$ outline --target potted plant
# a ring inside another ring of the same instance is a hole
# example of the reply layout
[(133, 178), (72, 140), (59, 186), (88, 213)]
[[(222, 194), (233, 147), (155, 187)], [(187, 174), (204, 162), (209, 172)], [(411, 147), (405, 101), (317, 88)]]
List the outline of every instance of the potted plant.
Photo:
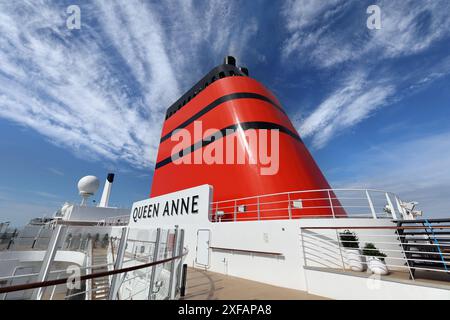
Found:
[(364, 265), (363, 258), (361, 255), (359, 245), (359, 240), (355, 233), (348, 231), (350, 230), (346, 230), (339, 235), (341, 243), (344, 248), (346, 261), (352, 271), (357, 271), (359, 272), (364, 271)]
[(373, 273), (379, 275), (387, 275), (389, 272), (387, 267), (385, 263), (385, 259), (386, 255), (378, 250), (374, 244), (372, 243), (367, 243), (364, 248), (363, 250), (363, 254), (367, 257), (367, 262), (369, 270)]

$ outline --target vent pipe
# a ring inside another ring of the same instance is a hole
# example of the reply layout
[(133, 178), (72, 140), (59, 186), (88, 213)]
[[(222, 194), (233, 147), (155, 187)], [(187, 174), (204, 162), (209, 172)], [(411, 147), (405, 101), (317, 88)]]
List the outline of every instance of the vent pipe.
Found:
[(100, 202), (98, 206), (99, 207), (108, 207), (109, 203), (109, 200), (112, 187), (112, 184), (114, 180), (114, 175), (113, 173), (109, 173), (106, 180)]
[(235, 57), (231, 56), (226, 56), (224, 59), (224, 64), (229, 65), (236, 66), (236, 61)]
[(244, 67), (241, 67), (239, 68), (242, 73), (247, 76), (249, 76), (249, 72), (248, 68)]

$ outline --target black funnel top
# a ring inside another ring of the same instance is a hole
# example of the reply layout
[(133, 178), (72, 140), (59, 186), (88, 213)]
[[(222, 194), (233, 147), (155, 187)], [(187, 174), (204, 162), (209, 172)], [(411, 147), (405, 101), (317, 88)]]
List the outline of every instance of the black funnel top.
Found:
[(114, 177), (114, 173), (108, 173), (107, 180), (108, 181), (111, 183), (113, 183)]

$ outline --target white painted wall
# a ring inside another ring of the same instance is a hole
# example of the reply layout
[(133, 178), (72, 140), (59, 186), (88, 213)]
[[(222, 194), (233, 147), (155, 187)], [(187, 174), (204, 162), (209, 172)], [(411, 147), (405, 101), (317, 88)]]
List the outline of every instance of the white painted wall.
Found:
[[(202, 186), (144, 201), (161, 201), (194, 194), (200, 194), (201, 209), (198, 214), (187, 216), (159, 217), (130, 223), (130, 227), (153, 228), (173, 228), (177, 226), (185, 231), (185, 246), (189, 251), (186, 261), (191, 267), (206, 268), (195, 264), (198, 230), (211, 230), (210, 246), (240, 250), (281, 253), (281, 256), (264, 254), (224, 251), (210, 249), (210, 264), (206, 269), (217, 272), (283, 287), (306, 291), (327, 297), (343, 299), (349, 295), (338, 293), (352, 290), (342, 290), (345, 286), (349, 288), (356, 287), (352, 297), (360, 290), (363, 297), (367, 297), (364, 278), (348, 276), (334, 287), (342, 286), (340, 291), (319, 290), (320, 286), (327, 288), (334, 282), (329, 282), (328, 277), (333, 278), (335, 274), (320, 278), (319, 274), (306, 271), (303, 267), (305, 263), (314, 265), (310, 255), (316, 255), (316, 264), (320, 265), (329, 254), (329, 248), (322, 248), (319, 241), (312, 239), (305, 249), (307, 255), (303, 255), (302, 239), (301, 235), (302, 227), (342, 227), (375, 226), (395, 226), (390, 219), (354, 219), (350, 218), (336, 219), (306, 219), (228, 222), (214, 223), (208, 220), (212, 190), (209, 186)], [(382, 234), (393, 235), (395, 231), (391, 230), (371, 230), (363, 231), (357, 230), (361, 247), (367, 242), (379, 242), (381, 238), (372, 236)], [(391, 237), (389, 242), (398, 242), (385, 245), (382, 249), (400, 250), (399, 243), (396, 237)], [(325, 236), (329, 239), (336, 240), (336, 234), (330, 236), (330, 231), (314, 230), (315, 237)], [(338, 249), (334, 247), (334, 266), (326, 265), (324, 267), (342, 267), (339, 255), (335, 255)], [(384, 286), (378, 294), (387, 298), (382, 292), (393, 289), (397, 284), (389, 283)], [(415, 286), (407, 296), (408, 298), (421, 293), (422, 287)], [(406, 287), (402, 284), (392, 297), (398, 298)], [(432, 296), (436, 291), (424, 288), (424, 296)], [(402, 260), (387, 259), (388, 264), (403, 264)], [(438, 298), (448, 291), (436, 292)]]
[(386, 300), (394, 300), (403, 299), (410, 300), (450, 299), (450, 291), (434, 287), (428, 287), (421, 285), (416, 285), (384, 280), (376, 280), (342, 274), (313, 270), (306, 270), (306, 274), (308, 279), (308, 291), (309, 293), (327, 297), (334, 299), (342, 299), (361, 300), (365, 299)]

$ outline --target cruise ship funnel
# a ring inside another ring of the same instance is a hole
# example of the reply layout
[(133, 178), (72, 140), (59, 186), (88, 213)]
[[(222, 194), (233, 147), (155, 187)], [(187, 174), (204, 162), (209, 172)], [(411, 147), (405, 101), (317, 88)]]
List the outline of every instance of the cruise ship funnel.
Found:
[[(247, 75), (249, 70), (236, 67), (236, 60), (226, 56), (225, 63), (214, 68), (172, 105), (168, 108), (163, 126), (150, 196), (153, 197), (205, 184), (213, 186), (214, 201), (219, 201), (281, 193), (297, 190), (329, 190), (330, 186), (277, 98), (263, 85)], [(307, 199), (302, 201), (301, 215), (317, 215), (322, 216), (345, 215), (344, 209), (340, 209), (330, 212), (330, 195), (324, 197), (322, 192), (308, 192)], [(273, 217), (280, 215), (274, 204)], [(334, 205), (339, 206), (336, 199)], [(250, 212), (247, 217), (253, 217)]]

